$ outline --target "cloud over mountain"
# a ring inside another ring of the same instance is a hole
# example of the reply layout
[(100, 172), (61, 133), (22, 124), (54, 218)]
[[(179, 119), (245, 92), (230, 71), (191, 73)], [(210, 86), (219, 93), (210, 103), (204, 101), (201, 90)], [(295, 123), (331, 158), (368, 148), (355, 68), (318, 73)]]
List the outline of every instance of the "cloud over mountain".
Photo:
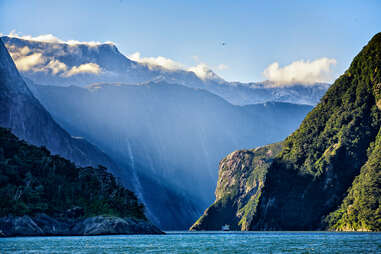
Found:
[[(77, 45), (81, 44), (91, 46), (97, 46), (103, 44), (114, 44), (113, 42), (109, 41), (105, 42), (91, 41), (85, 42), (74, 40), (70, 40), (66, 41), (59, 38), (51, 34), (45, 34), (36, 36), (28, 35), (21, 35), (15, 31), (13, 30), (7, 35), (6, 36), (14, 38), (22, 39), (27, 40), (43, 42), (52, 43), (65, 43), (71, 45)], [(0, 33), (0, 36), (6, 35)]]
[(285, 85), (298, 83), (307, 84), (313, 84), (317, 82), (326, 82), (330, 81), (331, 77), (331, 67), (336, 64), (336, 60), (331, 58), (324, 57), (313, 61), (298, 60), (286, 66), (280, 67), (278, 61), (271, 64), (264, 70), (263, 75), (269, 80), (273, 82), (278, 85)]
[[(22, 47), (18, 47), (14, 45), (6, 44), (10, 54), (18, 69), (19, 70), (25, 72), (29, 71), (32, 72), (50, 72), (54, 75), (58, 75), (62, 77), (68, 77), (79, 74), (83, 73), (92, 74), (98, 74), (102, 71), (98, 64), (89, 62), (75, 66), (68, 66), (64, 63), (56, 58), (55, 56), (47, 55), (44, 49), (38, 48), (34, 48), (32, 49), (27, 46)], [(58, 51), (59, 49), (56, 43), (57, 38), (51, 35), (40, 35), (42, 36), (33, 37), (35, 41), (39, 40), (40, 43), (43, 39), (46, 42), (52, 43), (51, 48), (53, 49), (48, 48), (49, 50), (53, 50)], [(66, 55), (65, 51), (55, 55)], [(27, 35), (26, 38), (30, 38)], [(74, 51), (71, 48), (70, 51)]]
[(101, 71), (100, 66), (94, 63), (85, 63), (87, 64), (82, 64), (78, 66), (74, 66), (67, 72), (62, 75), (62, 76), (66, 77), (70, 77), (70, 76), (82, 73), (99, 74)]
[(173, 60), (162, 56), (154, 57), (142, 57), (140, 52), (136, 52), (132, 54), (127, 56), (128, 58), (132, 60), (140, 63), (145, 64), (149, 67), (153, 68), (157, 67), (161, 67), (170, 70), (176, 70), (183, 69), (184, 65)]
[[(130, 59), (139, 63), (147, 65), (150, 69), (161, 68), (172, 71), (180, 70), (193, 72), (197, 76), (202, 80), (209, 79), (214, 79), (219, 78), (211, 69), (207, 64), (199, 61), (198, 57), (194, 57), (195, 61), (199, 62), (197, 65), (189, 67), (185, 66), (185, 65), (168, 58), (162, 56), (152, 57), (142, 57), (140, 52), (136, 52), (127, 56)], [(219, 64), (216, 68), (220, 70), (224, 70), (228, 68), (228, 66), (224, 64)]]

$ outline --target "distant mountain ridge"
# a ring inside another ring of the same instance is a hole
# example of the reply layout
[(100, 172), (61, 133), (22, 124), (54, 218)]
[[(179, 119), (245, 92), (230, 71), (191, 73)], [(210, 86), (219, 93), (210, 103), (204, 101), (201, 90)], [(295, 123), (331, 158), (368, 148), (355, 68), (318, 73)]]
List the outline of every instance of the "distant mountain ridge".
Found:
[[(220, 159), (232, 150), (252, 144), (262, 145), (267, 143), (281, 140), (295, 129), (299, 122), (311, 108), (310, 106), (276, 102), (243, 106), (233, 106), (218, 96), (202, 89), (195, 89), (163, 82), (152, 82), (139, 85), (117, 84), (97, 84), (86, 88), (72, 87), (58, 87), (31, 84), (32, 90), (57, 121), (73, 135), (84, 137), (100, 147), (117, 162), (135, 169), (141, 180), (143, 196), (147, 207), (159, 215), (163, 225), (174, 222), (174, 214), (184, 211), (182, 220), (188, 228), (213, 198), (214, 185), (217, 179), (216, 167)], [(159, 195), (158, 184), (152, 185), (152, 179), (164, 186), (179, 193), (184, 198), (171, 203), (167, 194)], [(187, 209), (177, 207), (174, 212), (172, 208), (176, 204)]]
[[(161, 68), (154, 68), (132, 61), (125, 57), (111, 44), (89, 45), (85, 44), (73, 45), (62, 43), (46, 43), (3, 37), (20, 68), (31, 90), (53, 116), (56, 121), (74, 136), (86, 138), (99, 147), (121, 167), (137, 173), (137, 175), (122, 175), (126, 173), (123, 169), (115, 174), (123, 180), (134, 181), (134, 189), (139, 197), (146, 205), (149, 219), (164, 229), (183, 229), (189, 227), (211, 200), (217, 176), (215, 168), (219, 160), (232, 150), (253, 145), (263, 145), (281, 140), (295, 129), (298, 123), (311, 108), (310, 106), (276, 102), (269, 102), (253, 105), (244, 105), (253, 101), (279, 100), (292, 101), (296, 98), (304, 103), (312, 98), (319, 100), (319, 92), (324, 91), (325, 87), (297, 85), (289, 87), (274, 87), (270, 84), (251, 84), (229, 83), (213, 75), (208, 79), (201, 79), (193, 72), (181, 70), (171, 71)], [(23, 66), (20, 61), (23, 57), (32, 57), (41, 62), (32, 66)], [(231, 101), (242, 102), (243, 106), (233, 106), (215, 94), (222, 94)], [(85, 89), (78, 87), (92, 84)]]
[[(205, 89), (223, 98), (234, 105), (245, 105), (261, 103), (272, 101), (300, 104), (316, 105), (330, 85), (324, 83), (308, 84), (293, 84), (285, 86), (280, 86), (269, 81), (254, 83), (226, 82), (211, 70), (203, 70), (208, 73), (203, 77), (198, 77), (195, 72), (179, 69), (171, 70), (158, 66), (152, 66), (134, 61), (122, 55), (114, 44), (108, 43), (96, 45), (78, 44), (73, 45), (56, 42), (43, 42), (3, 36), (2, 39), (15, 59), (23, 68), (19, 69), (23, 75), (38, 84), (46, 85), (67, 86), (74, 85), (83, 87), (98, 82), (111, 83), (115, 82), (130, 83), (164, 82), (172, 84), (180, 84), (188, 87)], [(35, 61), (35, 65), (22, 65), (22, 59)]]

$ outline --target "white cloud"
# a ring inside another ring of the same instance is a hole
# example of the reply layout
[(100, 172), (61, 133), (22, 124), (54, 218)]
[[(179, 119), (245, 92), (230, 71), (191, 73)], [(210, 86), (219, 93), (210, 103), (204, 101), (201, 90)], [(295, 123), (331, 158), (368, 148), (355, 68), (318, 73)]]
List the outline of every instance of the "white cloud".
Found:
[(15, 46), (6, 44), (6, 48), (7, 47), (12, 58), (13, 59), (16, 66), (20, 71), (28, 71), (34, 68), (39, 65), (44, 64), (45, 60), (43, 56), (40, 52), (31, 52), (31, 50), (26, 46), (22, 48), (19, 48)]
[[(4, 36), (6, 36), (21, 39), (35, 41), (51, 43), (65, 43), (73, 46), (77, 45), (82, 44), (90, 46), (97, 46), (103, 44), (113, 44), (114, 46), (114, 43), (110, 41), (104, 42), (104, 43), (96, 41), (83, 42), (74, 40), (71, 40), (65, 41), (51, 34), (47, 34), (35, 36), (27, 35), (21, 35), (17, 33), (17, 32), (13, 30), (9, 34)], [(1, 37), (4, 34), (0, 34)]]
[(98, 74), (101, 72), (101, 68), (97, 64), (93, 63), (87, 63), (77, 66), (73, 66), (69, 71), (64, 73), (62, 76), (65, 77), (69, 77), (73, 75), (76, 75), (81, 73)]
[[(187, 67), (180, 63), (168, 58), (160, 56), (156, 57), (141, 57), (140, 52), (136, 52), (132, 54), (127, 56), (130, 59), (139, 63), (147, 65), (150, 68), (155, 68), (159, 67), (174, 71), (175, 70), (180, 70), (189, 71), (194, 73), (200, 78), (204, 80), (207, 79), (214, 79), (219, 78), (211, 69), (208, 65), (204, 63), (200, 63), (195, 66)], [(220, 70), (224, 70), (228, 68), (228, 65), (221, 64), (216, 67)], [(195, 61), (199, 62), (199, 56), (194, 56), (192, 57)]]
[(54, 75), (58, 74), (56, 73), (65, 72), (67, 70), (67, 66), (62, 62), (59, 61), (59, 60), (53, 59), (55, 60), (52, 60), (44, 67), (51, 70)]
[(15, 60), (14, 61), (17, 68), (21, 71), (27, 71), (31, 69), (36, 66), (44, 63), (44, 59), (41, 53), (35, 53), (33, 54), (19, 57)]
[(127, 56), (129, 58), (134, 61), (144, 64), (145, 64), (149, 67), (153, 68), (158, 67), (162, 67), (169, 70), (177, 70), (185, 68), (182, 64), (177, 62), (173, 60), (162, 56), (154, 57), (141, 57), (141, 56), (140, 52), (136, 52), (132, 54)]
[(321, 58), (313, 61), (309, 61), (301, 60), (293, 62), (290, 64), (283, 67), (280, 67), (278, 62), (275, 62), (270, 65), (264, 70), (263, 75), (269, 80), (279, 85), (285, 85), (298, 83), (307, 84), (312, 84), (318, 82), (326, 82), (330, 81), (331, 77), (331, 67), (336, 64), (336, 60), (331, 58)]
[(212, 79), (216, 78), (216, 74), (214, 74), (212, 70), (205, 64), (203, 63), (201, 63), (197, 65), (192, 67), (190, 67), (186, 70), (193, 72), (200, 78), (204, 80), (207, 79)]
[(49, 59), (43, 55), (41, 51), (31, 51), (30, 47), (24, 46), (23, 48), (19, 48), (13, 45), (6, 44), (6, 46), (8, 49), (11, 56), (15, 63), (15, 64), (19, 71), (46, 71), (50, 69), (54, 75), (62, 71), (66, 71), (67, 68), (65, 64), (59, 61), (54, 59), (49, 61)]
[[(51, 43), (49, 47), (44, 47), (44, 50), (36, 47), (33, 52), (27, 47), (20, 49), (13, 45), (6, 45), (18, 67), (20, 71), (51, 71), (54, 75), (58, 74), (62, 77), (68, 77), (82, 73), (98, 74), (101, 72), (101, 68), (96, 63), (88, 63), (77, 66), (68, 66), (54, 57), (57, 56), (62, 56), (67, 54), (58, 43), (65, 43), (71, 45), (76, 45), (83, 44), (91, 46), (96, 46), (103, 43), (97, 42), (82, 42), (73, 40), (65, 41), (58, 38), (51, 34), (40, 35), (35, 37), (28, 35), (20, 35), (14, 31), (6, 36), (22, 39), (50, 43)], [(152, 69), (157, 68), (162, 68), (173, 71), (179, 70), (190, 71), (194, 73), (201, 79), (220, 79), (211, 69), (209, 66), (201, 62), (198, 56), (191, 57), (199, 64), (190, 67), (183, 64), (162, 56), (152, 57), (142, 57), (139, 51), (128, 56), (130, 59), (147, 66)], [(67, 49), (70, 54), (77, 54), (79, 51), (78, 47), (69, 47)], [(228, 66), (224, 64), (220, 64), (214, 67), (219, 70), (224, 70), (228, 68)], [(56, 56), (49, 56), (49, 54), (44, 54), (52, 52)], [(105, 42), (109, 44), (113, 42)]]

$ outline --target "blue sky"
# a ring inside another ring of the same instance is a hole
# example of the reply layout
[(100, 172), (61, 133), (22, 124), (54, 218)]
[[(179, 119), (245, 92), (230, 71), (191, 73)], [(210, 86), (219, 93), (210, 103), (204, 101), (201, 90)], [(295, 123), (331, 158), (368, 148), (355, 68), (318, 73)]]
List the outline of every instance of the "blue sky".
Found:
[[(270, 65), (276, 62), (282, 67), (299, 60), (316, 60), (324, 57), (336, 60), (336, 65), (331, 66), (331, 78), (335, 78), (347, 68), (352, 59), (374, 34), (381, 31), (381, 1), (377, 0), (349, 1), (267, 1), (231, 0), (179, 0), (175, 1), (163, 0), (83, 0), (79, 1), (17, 0), (0, 0), (0, 32), (7, 35), (13, 30), (22, 35), (31, 35), (52, 34), (64, 40), (95, 41), (112, 41), (116, 43), (120, 51), (126, 55), (138, 52), (144, 57), (152, 57), (163, 56), (187, 66), (193, 66), (200, 63), (205, 63), (221, 76), (230, 81), (260, 81), (265, 79), (263, 72)], [(224, 47), (220, 42), (227, 42)]]

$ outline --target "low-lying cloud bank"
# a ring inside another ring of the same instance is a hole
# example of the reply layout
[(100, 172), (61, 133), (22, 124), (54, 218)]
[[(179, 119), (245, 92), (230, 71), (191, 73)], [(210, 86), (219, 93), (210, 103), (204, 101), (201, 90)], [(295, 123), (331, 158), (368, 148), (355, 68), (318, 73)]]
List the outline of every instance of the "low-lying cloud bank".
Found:
[(332, 78), (331, 67), (336, 64), (336, 60), (331, 58), (324, 57), (313, 61), (309, 61), (301, 60), (293, 62), (290, 64), (283, 67), (280, 67), (278, 62), (275, 62), (270, 65), (264, 70), (263, 74), (268, 80), (273, 82), (277, 85), (288, 85), (297, 83), (311, 85), (318, 82), (329, 82)]
[(88, 41), (86, 42), (74, 40), (68, 40), (66, 41), (59, 38), (51, 34), (45, 34), (36, 36), (26, 35), (21, 35), (15, 31), (11, 31), (8, 35), (2, 34), (0, 32), (0, 36), (6, 36), (21, 39), (34, 41), (52, 43), (64, 43), (70, 45), (79, 45), (81, 44), (91, 46), (96, 46), (104, 44), (110, 44), (114, 45), (116, 44), (110, 41), (103, 42), (93, 41)]
[(65, 78), (70, 77), (74, 75), (81, 74), (92, 74), (96, 75), (100, 73), (101, 69), (99, 65), (95, 63), (88, 63), (82, 64), (78, 66), (73, 66), (70, 68), (64, 63), (53, 57), (44, 56), (42, 51), (38, 50), (34, 50), (32, 51), (29, 47), (25, 46), (22, 48), (17, 47), (13, 45), (6, 45), (13, 60), (14, 60), (15, 64), (19, 71), (25, 72), (29, 71), (38, 72), (50, 72), (54, 75), (58, 75)]
[(153, 68), (157, 67), (161, 67), (170, 70), (175, 70), (184, 69), (184, 65), (173, 60), (162, 56), (154, 57), (142, 57), (140, 52), (136, 52), (132, 54), (127, 56), (128, 58), (132, 60), (140, 63), (145, 64), (149, 67)]
[[(211, 69), (208, 65), (199, 61), (199, 59), (194, 57), (199, 63), (195, 66), (188, 67), (183, 64), (162, 56), (152, 57), (142, 57), (140, 52), (136, 52), (127, 56), (127, 57), (132, 60), (145, 65), (152, 69), (159, 68), (163, 68), (167, 70), (173, 71), (180, 70), (193, 72), (197, 76), (201, 79), (205, 80), (208, 79), (216, 79), (216, 78), (220, 79)], [(220, 70), (224, 70), (228, 68), (228, 66), (224, 64), (219, 64), (216, 68)]]
[[(281, 67), (278, 62), (271, 63), (263, 72), (264, 77), (271, 82), (272, 86), (283, 86), (297, 84), (312, 85), (319, 82), (330, 82), (332, 79), (332, 68), (336, 63), (335, 59), (324, 57), (312, 61), (306, 60), (299, 60), (285, 66)], [(21, 71), (49, 71), (54, 75), (58, 75), (66, 78), (83, 73), (98, 75), (102, 70), (98, 64), (89, 62), (76, 66), (69, 66), (55, 58), (45, 56), (44, 52), (35, 49), (32, 51), (28, 47), (18, 48), (11, 45), (7, 45), (11, 55), (17, 67)], [(198, 56), (193, 56), (194, 60), (198, 63), (194, 66), (187, 66), (183, 64), (162, 56), (152, 57), (143, 57), (139, 51), (127, 56), (127, 57), (132, 60), (145, 65), (151, 69), (155, 69), (162, 68), (166, 70), (173, 71), (180, 70), (192, 72), (202, 80), (213, 79), (223, 80), (216, 75), (208, 65), (200, 61)], [(56, 53), (67, 54), (64, 52), (59, 52), (61, 46), (53, 43), (64, 43), (70, 45), (68, 49), (73, 55), (79, 49), (77, 45), (87, 45), (93, 50), (97, 50), (97, 46), (107, 43), (114, 45), (114, 43), (110, 42), (101, 43), (96, 41), (86, 42), (82, 42), (74, 40), (64, 41), (51, 34), (35, 36), (27, 35), (20, 35), (13, 30), (8, 36), (21, 39), (41, 42), (52, 43), (50, 50)], [(219, 64), (213, 68), (222, 71), (228, 69), (229, 65)], [(0, 33), (0, 36), (4, 35)]]
[(97, 64), (93, 63), (85, 63), (87, 64), (82, 64), (78, 66), (74, 66), (67, 72), (62, 75), (65, 77), (70, 77), (70, 76), (82, 73), (97, 74), (98, 74), (101, 72), (101, 68)]

